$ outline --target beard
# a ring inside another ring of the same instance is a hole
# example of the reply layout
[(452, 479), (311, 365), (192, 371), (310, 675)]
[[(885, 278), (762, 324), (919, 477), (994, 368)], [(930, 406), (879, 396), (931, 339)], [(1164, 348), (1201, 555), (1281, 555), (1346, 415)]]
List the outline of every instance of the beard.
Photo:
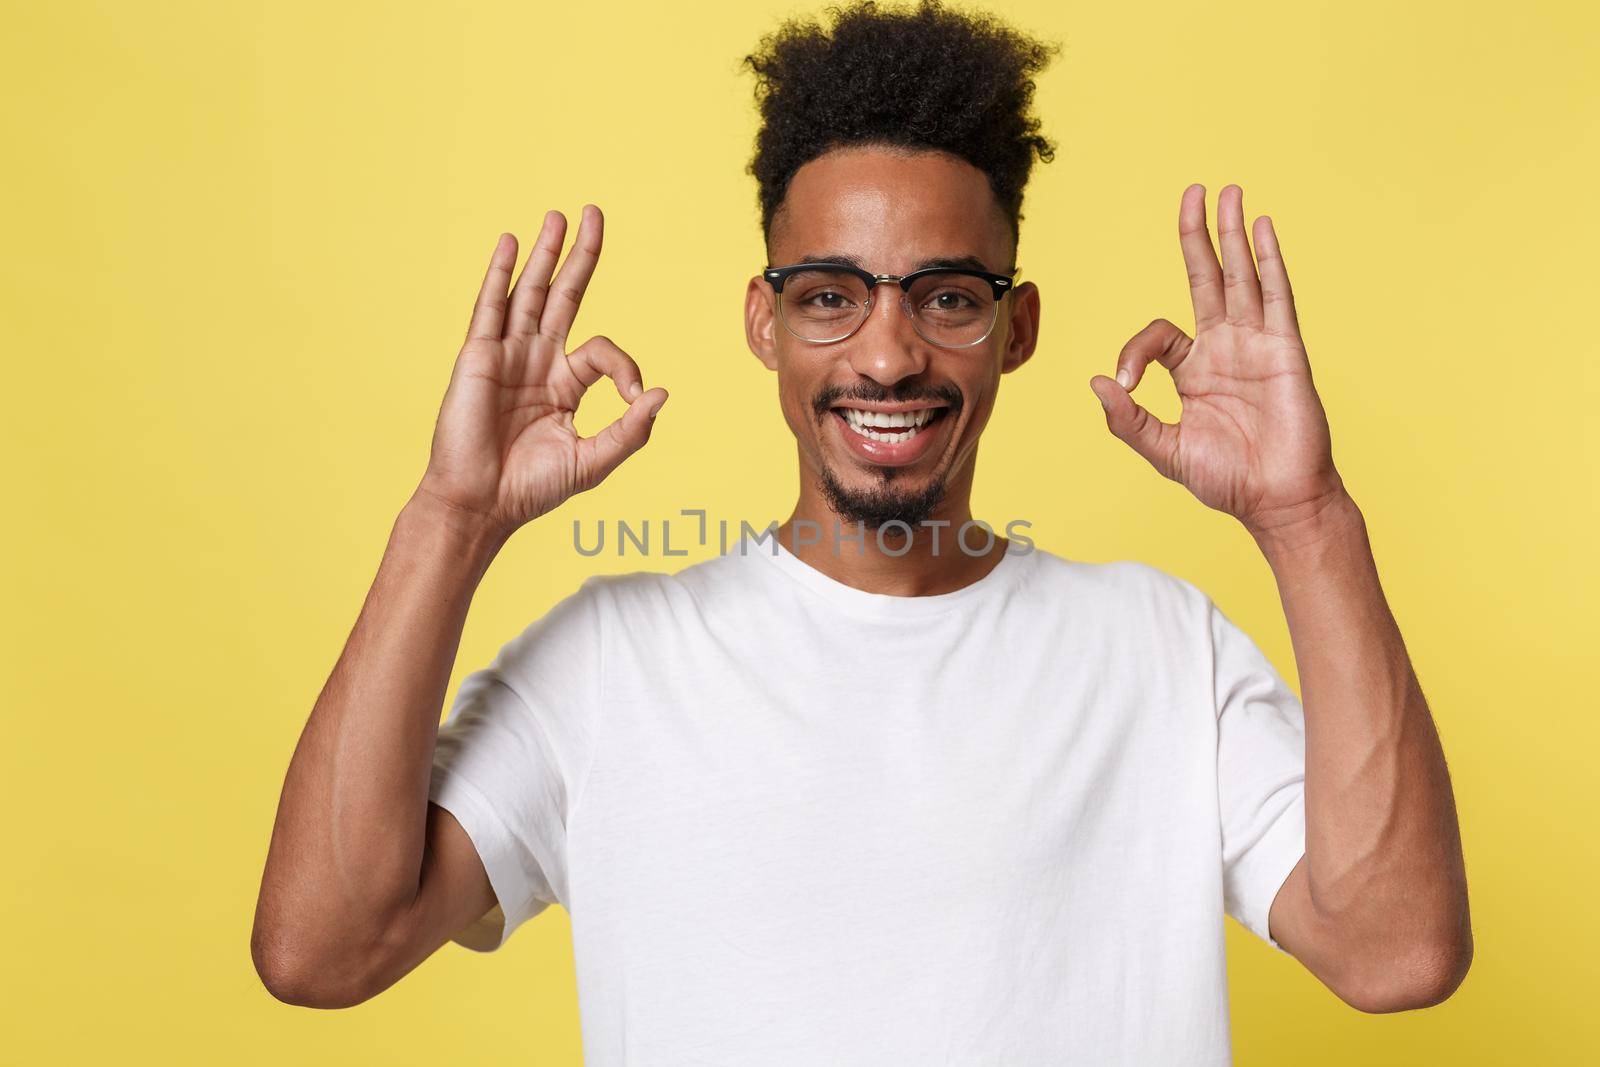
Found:
[[(942, 473), (920, 489), (904, 486), (904, 471), (893, 467), (874, 468), (872, 476), (876, 483), (866, 488), (846, 487), (824, 461), (820, 471), (821, 490), (830, 509), (846, 524), (860, 523), (866, 528), (875, 530), (892, 521), (903, 521), (915, 532), (920, 523), (930, 518), (944, 500), (947, 489), (947, 473)], [(848, 388), (835, 386), (821, 390), (812, 400), (812, 411), (819, 420), (830, 418), (831, 407), (842, 400), (913, 402), (920, 400), (943, 402), (947, 408), (942, 417), (954, 419), (965, 403), (962, 394), (952, 386), (905, 386), (890, 390), (868, 378)]]
[(841, 483), (830, 468), (824, 466), (821, 472), (821, 487), (828, 506), (847, 525), (861, 524), (868, 529), (877, 529), (892, 521), (904, 522), (915, 532), (920, 523), (931, 518), (946, 496), (946, 478), (941, 475), (918, 490), (896, 485), (898, 470), (894, 468), (882, 468), (877, 472), (878, 484), (863, 489), (848, 487)]

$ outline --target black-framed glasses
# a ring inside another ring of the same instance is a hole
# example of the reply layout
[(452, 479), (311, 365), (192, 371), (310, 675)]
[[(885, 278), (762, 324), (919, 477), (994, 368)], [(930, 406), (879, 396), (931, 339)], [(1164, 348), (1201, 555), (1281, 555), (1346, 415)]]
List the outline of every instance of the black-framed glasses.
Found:
[(987, 339), (996, 324), (1000, 300), (1014, 287), (1016, 270), (1006, 274), (951, 267), (930, 267), (904, 275), (875, 274), (847, 264), (818, 262), (763, 268), (763, 275), (775, 292), (779, 318), (790, 334), (810, 343), (834, 343), (852, 336), (870, 316), (876, 286), (889, 281), (901, 288), (901, 306), (919, 335), (934, 345), (951, 348), (971, 347)]

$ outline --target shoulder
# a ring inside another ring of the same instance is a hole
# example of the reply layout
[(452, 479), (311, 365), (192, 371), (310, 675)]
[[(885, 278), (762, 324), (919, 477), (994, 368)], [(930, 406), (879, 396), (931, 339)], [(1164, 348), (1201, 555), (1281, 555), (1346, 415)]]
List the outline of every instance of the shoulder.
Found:
[(618, 611), (633, 616), (642, 611), (691, 609), (712, 599), (748, 578), (753, 570), (749, 565), (750, 558), (729, 554), (709, 558), (686, 566), (676, 571), (638, 570), (588, 576), (569, 599), (584, 600), (604, 618)]
[(1056, 590), (1067, 590), (1100, 603), (1154, 611), (1163, 614), (1204, 615), (1211, 598), (1190, 581), (1153, 565), (1138, 560), (1126, 559), (1095, 562), (1072, 559), (1035, 547), (1030, 554), (1037, 557), (1030, 585)]

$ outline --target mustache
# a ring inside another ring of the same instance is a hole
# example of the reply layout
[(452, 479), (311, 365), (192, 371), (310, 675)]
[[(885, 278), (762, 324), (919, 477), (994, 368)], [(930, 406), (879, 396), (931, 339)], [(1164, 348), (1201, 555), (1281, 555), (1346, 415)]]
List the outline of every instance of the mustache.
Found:
[(919, 402), (942, 403), (948, 406), (950, 415), (958, 414), (963, 402), (961, 393), (952, 386), (905, 385), (890, 389), (876, 382), (870, 380), (849, 386), (830, 386), (823, 389), (813, 398), (813, 412), (819, 419), (827, 415), (831, 408), (843, 401), (851, 400), (884, 403), (915, 403)]

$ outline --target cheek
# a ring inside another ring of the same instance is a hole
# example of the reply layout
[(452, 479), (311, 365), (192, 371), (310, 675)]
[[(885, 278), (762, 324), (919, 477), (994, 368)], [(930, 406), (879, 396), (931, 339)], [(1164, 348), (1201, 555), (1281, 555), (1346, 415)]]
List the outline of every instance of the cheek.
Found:
[(782, 406), (785, 420), (793, 434), (803, 437), (814, 432), (814, 421), (809, 414), (809, 407), (800, 396), (788, 395), (783, 398)]
[(818, 422), (814, 414), (812, 400), (816, 392), (816, 383), (801, 374), (789, 373), (779, 377), (779, 401), (785, 420), (792, 432), (798, 436), (813, 435), (817, 432)]
[(790, 351), (780, 351), (777, 375), (780, 400), (786, 418), (793, 427), (815, 427), (817, 423), (813, 408), (813, 401), (825, 384), (828, 369), (813, 358), (809, 360), (803, 357), (810, 353), (797, 354)]
[(966, 382), (963, 390), (965, 409), (963, 413), (964, 427), (962, 436), (974, 440), (984, 430), (995, 406), (1000, 380), (998, 372), (979, 380)]
[(980, 408), (986, 409), (992, 407), (1001, 382), (1000, 357), (999, 353), (987, 353), (971, 363), (966, 363), (951, 368), (946, 380), (954, 384), (962, 392), (965, 406), (975, 411)]

